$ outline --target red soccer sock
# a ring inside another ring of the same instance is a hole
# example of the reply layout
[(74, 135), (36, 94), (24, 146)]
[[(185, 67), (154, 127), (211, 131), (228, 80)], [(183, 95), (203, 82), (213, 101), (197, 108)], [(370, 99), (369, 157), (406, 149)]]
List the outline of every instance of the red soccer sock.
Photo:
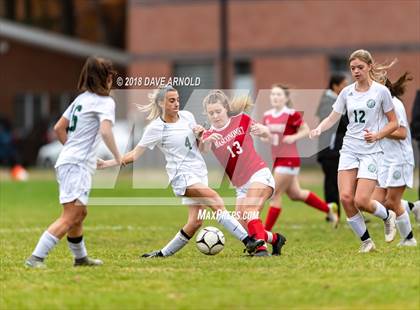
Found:
[[(259, 219), (254, 219), (250, 221), (247, 223), (249, 235), (250, 235), (257, 239), (260, 239), (266, 241), (267, 235), (265, 232), (264, 227), (261, 220)], [(267, 250), (266, 246), (264, 245), (257, 248), (257, 251), (262, 250)]]
[(321, 199), (316, 195), (314, 193), (310, 192), (306, 200), (305, 201), (306, 204), (326, 213), (330, 212), (329, 211), (329, 208), (327, 203)]
[(278, 207), (270, 206), (266, 219), (265, 224), (265, 229), (269, 231), (271, 231), (278, 218), (281, 213), (282, 210), (281, 207)]
[(273, 233), (269, 231), (265, 231), (265, 238), (266, 242), (272, 244), (276, 242), (278, 237), (277, 238), (277, 233)]

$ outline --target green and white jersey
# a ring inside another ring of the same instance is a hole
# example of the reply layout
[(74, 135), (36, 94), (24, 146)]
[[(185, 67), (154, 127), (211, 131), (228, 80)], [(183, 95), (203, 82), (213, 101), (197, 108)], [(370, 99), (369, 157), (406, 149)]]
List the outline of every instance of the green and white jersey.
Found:
[(191, 174), (199, 176), (203, 176), (207, 175), (207, 168), (204, 160), (198, 148), (197, 141), (192, 129), (196, 124), (193, 114), (188, 111), (178, 111), (179, 120), (174, 123), (166, 123), (160, 118), (155, 119), (147, 126), (138, 146), (145, 147), (152, 149), (156, 146), (163, 152), (167, 163), (166, 169), (170, 182), (176, 176), (184, 174)]
[[(401, 140), (385, 138), (380, 141), (380, 144), (383, 150), (384, 154), (382, 164), (386, 166), (395, 165), (405, 165), (409, 164), (414, 166), (414, 158), (411, 140), (411, 135), (408, 122), (406, 112), (403, 104), (398, 98), (394, 97), (392, 98), (399, 125), (405, 127), (407, 131), (407, 135), (405, 139)], [(383, 118), (382, 123), (383, 127), (386, 123), (386, 118)]]
[(92, 173), (95, 171), (97, 158), (96, 154), (96, 150), (101, 138), (99, 133), (100, 123), (104, 120), (110, 120), (114, 125), (115, 119), (115, 103), (112, 97), (106, 96), (100, 96), (91, 92), (85, 91), (76, 98), (64, 112), (63, 117), (69, 120), (69, 123), (67, 140), (57, 160), (55, 167), (66, 164), (76, 164), (84, 167)]
[(386, 87), (379, 83), (373, 81), (368, 91), (364, 92), (359, 92), (355, 90), (356, 83), (351, 84), (342, 90), (333, 106), (333, 110), (338, 113), (343, 114), (347, 113), (349, 121), (343, 143), (342, 151), (364, 154), (371, 154), (382, 151), (381, 147), (379, 142), (369, 143), (365, 141), (364, 136), (366, 130), (373, 132), (379, 132), (384, 125), (382, 121), (386, 113), (394, 109), (390, 92)]

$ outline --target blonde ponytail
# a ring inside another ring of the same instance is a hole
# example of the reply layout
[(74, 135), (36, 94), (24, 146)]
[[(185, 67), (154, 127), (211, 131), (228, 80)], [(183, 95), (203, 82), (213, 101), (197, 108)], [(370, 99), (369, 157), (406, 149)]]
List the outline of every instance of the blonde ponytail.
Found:
[(146, 119), (148, 120), (152, 120), (156, 119), (162, 115), (162, 109), (160, 105), (160, 103), (164, 101), (166, 96), (166, 93), (172, 91), (178, 91), (170, 85), (166, 85), (155, 90), (151, 93), (148, 94), (149, 104), (145, 105), (138, 105), (138, 108), (140, 112), (142, 112), (149, 113)]
[(236, 115), (243, 112), (250, 112), (254, 104), (253, 103), (252, 99), (247, 95), (244, 95), (240, 96), (235, 96), (231, 101), (229, 105), (230, 106), (230, 110), (232, 115)]

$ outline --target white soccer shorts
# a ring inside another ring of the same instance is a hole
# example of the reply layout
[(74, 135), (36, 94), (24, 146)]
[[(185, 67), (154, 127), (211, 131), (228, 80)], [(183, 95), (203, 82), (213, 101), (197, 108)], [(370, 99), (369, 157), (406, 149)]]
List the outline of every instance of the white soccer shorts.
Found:
[(356, 169), (358, 169), (357, 178), (362, 178), (376, 180), (378, 179), (378, 164), (382, 157), (383, 153), (381, 152), (370, 154), (361, 154), (350, 152), (346, 152), (340, 151), (340, 157), (339, 162), (338, 171)]
[(92, 183), (92, 176), (90, 172), (85, 168), (81, 166), (73, 164), (66, 164), (56, 167), (56, 173), (57, 181), (59, 184), (59, 199), (61, 204), (67, 203), (71, 202), (75, 200), (79, 200), (83, 205), (87, 205)]
[(202, 204), (194, 199), (187, 197), (183, 197), (188, 187), (198, 183), (208, 186), (208, 179), (207, 175), (202, 176), (195, 174), (182, 174), (175, 176), (171, 183), (173, 191), (176, 196), (182, 196), (182, 205), (189, 205)]
[(379, 187), (384, 188), (408, 186), (406, 187), (413, 188), (413, 173), (414, 167), (408, 164), (402, 165), (380, 165), (379, 169), (378, 178)]
[(236, 198), (242, 198), (246, 197), (248, 190), (252, 183), (261, 183), (268, 186), (272, 188), (274, 193), (275, 186), (275, 182), (270, 170), (267, 168), (263, 168), (254, 173), (248, 181), (247, 183), (242, 186), (236, 188)]

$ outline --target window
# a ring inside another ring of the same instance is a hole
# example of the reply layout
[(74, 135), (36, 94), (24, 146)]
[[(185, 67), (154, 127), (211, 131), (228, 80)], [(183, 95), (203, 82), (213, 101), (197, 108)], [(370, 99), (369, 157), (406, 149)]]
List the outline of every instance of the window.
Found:
[[(174, 84), (174, 87), (178, 90), (181, 100), (181, 108), (183, 108), (187, 101), (190, 97), (194, 89), (213, 89), (215, 86), (215, 78), (214, 67), (212, 63), (194, 64), (183, 64), (179, 63), (174, 65), (174, 71), (173, 77), (181, 78), (190, 77), (193, 84), (197, 78), (200, 82), (199, 86), (194, 84), (192, 86), (184, 85), (179, 85)], [(184, 81), (187, 82), (187, 80)]]
[(234, 64), (234, 74), (233, 83), (232, 85), (234, 89), (243, 90), (249, 90), (251, 97), (255, 96), (254, 95), (255, 82), (252, 73), (251, 63), (249, 61), (245, 60), (239, 60), (241, 61), (236, 61)]
[(339, 73), (339, 72), (344, 73), (348, 73), (348, 70), (347, 57), (343, 56), (331, 56), (329, 59), (330, 72), (334, 72)]

